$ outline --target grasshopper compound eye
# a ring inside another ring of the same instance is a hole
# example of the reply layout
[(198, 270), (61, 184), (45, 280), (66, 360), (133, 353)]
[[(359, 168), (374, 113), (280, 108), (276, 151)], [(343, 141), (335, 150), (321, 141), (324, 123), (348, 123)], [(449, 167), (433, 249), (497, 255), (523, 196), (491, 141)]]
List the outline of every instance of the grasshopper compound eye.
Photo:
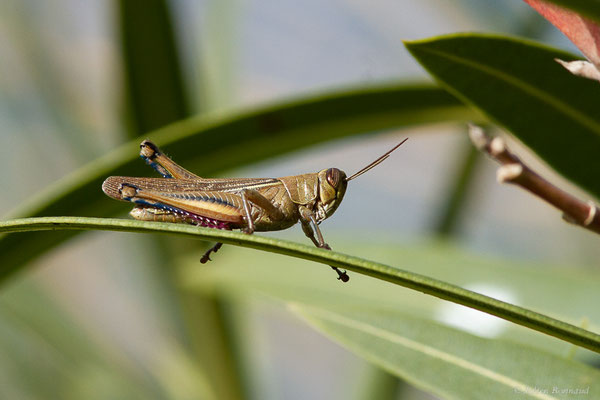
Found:
[(341, 180), (341, 174), (342, 174), (340, 170), (336, 168), (329, 168), (326, 172), (326, 179), (329, 184), (333, 187), (336, 188), (340, 182)]

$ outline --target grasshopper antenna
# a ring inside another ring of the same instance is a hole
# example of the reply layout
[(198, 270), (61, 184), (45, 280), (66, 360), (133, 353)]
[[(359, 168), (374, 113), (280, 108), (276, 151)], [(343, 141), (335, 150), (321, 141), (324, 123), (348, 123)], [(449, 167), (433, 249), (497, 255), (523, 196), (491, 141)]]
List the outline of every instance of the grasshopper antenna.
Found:
[(394, 151), (409, 139), (406, 138), (384, 154), (363, 168), (349, 177), (345, 179), (347, 182), (358, 177), (359, 176), (367, 172), (381, 163), (387, 159), (393, 151)]

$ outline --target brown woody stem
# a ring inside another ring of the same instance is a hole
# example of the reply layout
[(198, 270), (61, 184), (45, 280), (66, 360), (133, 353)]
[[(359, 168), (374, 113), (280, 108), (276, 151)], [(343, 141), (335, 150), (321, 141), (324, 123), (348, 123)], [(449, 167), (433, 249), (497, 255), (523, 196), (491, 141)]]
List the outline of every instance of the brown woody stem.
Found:
[(600, 234), (600, 209), (591, 201), (583, 201), (555, 186), (533, 171), (508, 149), (504, 140), (498, 136), (494, 138), (487, 136), (482, 128), (471, 124), (468, 129), (471, 140), (478, 149), (486, 153), (501, 164), (497, 172), (498, 182), (515, 184), (539, 197), (563, 212), (563, 217), (566, 221)]

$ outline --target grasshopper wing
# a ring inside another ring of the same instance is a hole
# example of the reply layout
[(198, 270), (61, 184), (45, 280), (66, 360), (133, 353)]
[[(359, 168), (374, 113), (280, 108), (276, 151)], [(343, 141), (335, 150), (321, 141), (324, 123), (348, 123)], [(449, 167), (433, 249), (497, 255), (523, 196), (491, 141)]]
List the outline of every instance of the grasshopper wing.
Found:
[(103, 184), (103, 191), (109, 196), (118, 200), (128, 201), (143, 206), (168, 211), (194, 220), (197, 219), (202, 220), (206, 219), (231, 224), (235, 227), (243, 224), (243, 199), (237, 194), (218, 191), (208, 191), (198, 190), (198, 182), (190, 180), (150, 178), (110, 177)]

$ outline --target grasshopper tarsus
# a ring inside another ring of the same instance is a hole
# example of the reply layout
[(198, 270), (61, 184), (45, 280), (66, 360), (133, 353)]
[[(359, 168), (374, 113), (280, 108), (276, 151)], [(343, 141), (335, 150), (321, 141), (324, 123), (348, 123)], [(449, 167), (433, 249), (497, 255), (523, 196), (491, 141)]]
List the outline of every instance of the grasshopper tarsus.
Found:
[(338, 278), (336, 279), (340, 280), (345, 283), (346, 282), (348, 282), (350, 278), (346, 272), (345, 270), (340, 270), (339, 268), (332, 266), (330, 267), (338, 274)]
[[(350, 278), (346, 271), (345, 270), (341, 270), (338, 268), (334, 266), (330, 265), (331, 268), (338, 274), (338, 278), (337, 279), (342, 281), (343, 283), (348, 282)], [(318, 247), (328, 250), (332, 250), (330, 246), (326, 243), (323, 242), (322, 244), (317, 244), (317, 248)]]
[(207, 263), (208, 261), (212, 261), (210, 257), (211, 252), (212, 253), (215, 253), (222, 247), (223, 243), (219, 242), (218, 241), (215, 245), (205, 252), (205, 254), (201, 257), (200, 262), (203, 264)]

